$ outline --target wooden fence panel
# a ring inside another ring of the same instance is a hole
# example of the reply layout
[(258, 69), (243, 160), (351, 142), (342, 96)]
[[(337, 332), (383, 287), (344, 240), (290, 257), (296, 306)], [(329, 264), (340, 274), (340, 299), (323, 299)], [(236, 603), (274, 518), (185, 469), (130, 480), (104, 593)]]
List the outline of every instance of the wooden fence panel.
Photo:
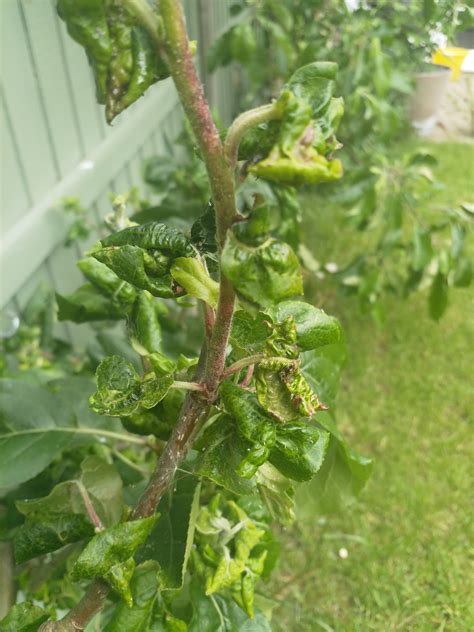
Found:
[[(65, 248), (64, 242), (70, 220), (59, 207), (65, 196), (77, 196), (84, 207), (90, 210), (91, 221), (97, 225), (111, 209), (109, 192), (121, 193), (136, 185), (142, 193), (151, 194), (142, 180), (143, 160), (166, 152), (164, 133), (171, 142), (180, 130), (182, 114), (171, 80), (167, 80), (151, 87), (143, 98), (118, 117), (112, 127), (105, 124), (102, 107), (96, 104), (94, 81), (84, 51), (68, 35), (65, 26), (56, 14), (55, 0), (0, 0), (2, 89), (0, 93), (1, 150), (0, 267), (0, 306), (10, 311), (21, 310), (39, 282), (44, 281), (63, 293), (72, 291), (81, 280), (74, 263), (79, 253), (79, 247)], [(185, 0), (190, 37), (198, 40), (198, 68), (205, 69), (203, 56), (211, 41), (226, 22), (231, 0)], [(208, 91), (224, 122), (228, 122), (233, 103), (232, 89), (228, 82), (222, 85), (206, 76), (207, 85), (215, 86)], [(82, 329), (75, 325), (58, 325), (58, 333), (67, 340), (83, 341)], [(97, 238), (92, 235), (82, 246), (87, 247)]]

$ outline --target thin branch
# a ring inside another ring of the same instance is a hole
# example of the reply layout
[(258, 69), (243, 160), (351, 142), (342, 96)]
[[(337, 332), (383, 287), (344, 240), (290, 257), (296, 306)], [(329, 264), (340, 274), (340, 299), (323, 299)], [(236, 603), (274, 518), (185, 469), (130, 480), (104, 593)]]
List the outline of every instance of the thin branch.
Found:
[(257, 125), (273, 120), (281, 118), (281, 114), (275, 102), (270, 104), (264, 105), (245, 112), (237, 117), (228, 130), (224, 146), (227, 160), (234, 169), (238, 158), (238, 149), (241, 141), (246, 132), (251, 128)]

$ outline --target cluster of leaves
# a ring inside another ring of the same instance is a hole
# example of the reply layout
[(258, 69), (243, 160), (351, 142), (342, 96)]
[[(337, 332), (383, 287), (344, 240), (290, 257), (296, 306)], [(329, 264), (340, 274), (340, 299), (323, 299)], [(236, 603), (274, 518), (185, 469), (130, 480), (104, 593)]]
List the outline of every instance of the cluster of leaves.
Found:
[(103, 0), (99, 2), (91, 2), (87, 0), (59, 0), (57, 5), (59, 14), (66, 24), (71, 37), (84, 47), (93, 69), (96, 87), (97, 102), (105, 105), (106, 118), (109, 123), (121, 112), (133, 103), (154, 83), (169, 76), (166, 64), (157, 56), (154, 44), (148, 32), (138, 24), (133, 14), (128, 11), (127, 5), (117, 0)]
[(362, 171), (351, 187), (342, 192), (339, 200), (345, 210), (347, 222), (360, 231), (370, 230), (371, 240), (366, 246), (363, 254), (358, 254), (339, 268), (325, 263), (324, 268), (336, 278), (344, 292), (357, 295), (363, 306), (369, 307), (377, 321), (384, 318), (378, 297), (386, 292), (403, 297), (417, 290), (428, 288), (429, 314), (436, 320), (442, 316), (448, 304), (448, 287), (463, 288), (471, 285), (473, 264), (466, 251), (466, 241), (472, 233), (473, 221), (473, 206), (466, 203), (455, 209), (430, 206), (429, 200), (434, 188), (441, 186), (434, 179), (432, 168), (437, 162), (429, 152), (420, 149), (402, 155), (398, 160), (388, 160), (384, 155), (378, 155), (369, 175)]
[[(330, 59), (339, 65), (337, 84), (350, 116), (343, 120), (339, 134), (345, 148), (343, 159), (348, 174), (335, 193), (329, 192), (329, 199), (349, 208), (347, 227), (369, 232), (370, 238), (360, 240), (365, 249), (350, 262), (331, 262), (332, 278), (346, 291), (357, 292), (363, 306), (380, 319), (380, 296), (389, 290), (404, 296), (415, 289), (431, 286), (429, 301), (430, 314), (437, 319), (446, 308), (448, 287), (465, 287), (470, 283), (472, 264), (458, 246), (459, 234), (465, 235), (469, 229), (468, 212), (429, 208), (429, 189), (438, 185), (428, 171), (435, 160), (422, 150), (391, 164), (386, 155), (394, 141), (408, 131), (407, 103), (413, 87), (414, 74), (428, 60), (435, 45), (431, 39), (431, 32), (437, 30), (451, 36), (457, 28), (465, 28), (474, 24), (472, 8), (462, 2), (431, 1), (422, 3), (390, 2), (362, 3), (352, 11), (343, 0), (283, 2), (247, 0), (233, 5), (231, 11), (233, 16), (226, 31), (216, 40), (207, 58), (210, 70), (237, 60), (244, 68), (250, 87), (250, 100), (278, 93), (282, 82), (289, 72), (313, 59)], [(321, 275), (326, 273), (324, 262), (306, 261), (303, 253), (299, 252), (301, 259), (309, 269)], [(422, 261), (414, 254), (419, 250), (420, 235), (426, 246)], [(338, 104), (333, 104), (326, 116), (338, 115)], [(260, 64), (262, 57), (269, 63)], [(294, 195), (292, 205), (298, 204)], [(371, 243), (368, 253), (366, 241)]]
[[(333, 97), (336, 66), (329, 63), (310, 63), (295, 72), (280, 91), (273, 106), (274, 120), (246, 134), (239, 157), (238, 212), (220, 253), (215, 242), (216, 217), (211, 201), (190, 228), (172, 227), (153, 216), (125, 218), (125, 199), (118, 200), (108, 223), (113, 232), (101, 238), (77, 264), (87, 282), (69, 296), (57, 296), (58, 320), (93, 325), (99, 332), (81, 365), (58, 376), (30, 374), (21, 364), (9, 369), (0, 381), (0, 487), (3, 496), (2, 537), (12, 541), (23, 589), (30, 602), (16, 605), (0, 623), (1, 630), (29, 631), (58, 610), (71, 607), (83, 582), (97, 577), (109, 585), (112, 597), (101, 616), (100, 627), (107, 632), (138, 629), (182, 632), (243, 630), (261, 632), (270, 630), (268, 606), (255, 590), (258, 582), (268, 577), (278, 558), (278, 547), (271, 530), (273, 523), (292, 523), (296, 482), (312, 484), (327, 507), (340, 502), (340, 481), (345, 480), (344, 496), (359, 492), (371, 471), (371, 462), (352, 452), (334, 426), (334, 401), (344, 356), (344, 341), (339, 321), (301, 299), (303, 282), (299, 258), (291, 246), (298, 243), (293, 186), (337, 180), (342, 174), (341, 163), (332, 156), (339, 145), (334, 135), (342, 113), (342, 100)], [(59, 0), (59, 11), (73, 37), (84, 46), (94, 69), (100, 102), (105, 101), (109, 120), (136, 99), (153, 81), (163, 76), (160, 59), (150, 57), (148, 37), (119, 0), (73, 2)], [(143, 518), (133, 510), (150, 479), (157, 459), (178, 422), (185, 390), (200, 391), (206, 413), (193, 445), (153, 516)], [(212, 396), (196, 380), (197, 349), (215, 315), (221, 270), (239, 297), (225, 354), (226, 367)], [(125, 324), (128, 340), (105, 333), (115, 321)], [(164, 197), (176, 201), (178, 188), (169, 187)], [(95, 388), (88, 369), (96, 367)], [(166, 176), (153, 176), (162, 188)], [(283, 200), (285, 214), (276, 212)]]

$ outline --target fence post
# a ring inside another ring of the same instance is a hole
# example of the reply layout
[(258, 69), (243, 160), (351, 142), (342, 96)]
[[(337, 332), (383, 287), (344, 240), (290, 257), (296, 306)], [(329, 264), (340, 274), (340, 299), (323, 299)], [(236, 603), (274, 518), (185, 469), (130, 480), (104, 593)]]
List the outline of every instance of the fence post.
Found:
[(215, 78), (207, 71), (206, 57), (205, 53), (214, 38), (213, 27), (213, 9), (212, 0), (198, 0), (198, 26), (200, 38), (199, 47), (200, 55), (199, 53), (200, 72), (202, 81), (204, 85), (207, 99), (213, 108), (215, 105)]

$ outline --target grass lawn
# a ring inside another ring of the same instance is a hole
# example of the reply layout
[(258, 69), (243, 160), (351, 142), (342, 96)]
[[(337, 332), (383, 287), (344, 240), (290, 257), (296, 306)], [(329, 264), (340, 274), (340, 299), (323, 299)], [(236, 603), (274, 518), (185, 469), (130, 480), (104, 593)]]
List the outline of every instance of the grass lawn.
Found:
[[(339, 631), (388, 631), (474, 630), (472, 533), (473, 529), (473, 437), (472, 433), (474, 353), (474, 292), (470, 289), (450, 292), (450, 307), (439, 324), (428, 319), (426, 295), (416, 295), (405, 302), (386, 299), (387, 322), (384, 328), (378, 330), (370, 318), (361, 314), (354, 301), (331, 294), (324, 306), (342, 320), (348, 338), (349, 356), (338, 399), (338, 421), (354, 448), (376, 460), (373, 476), (358, 502), (336, 515), (317, 516), (283, 534), (282, 566), (271, 590), (280, 604), (274, 611), (273, 623), (275, 630), (288, 632)], [(474, 199), (474, 157), (472, 145), (443, 144), (432, 147), (440, 162), (436, 170), (447, 185), (438, 195), (440, 202), (453, 204)], [(322, 244), (325, 252), (343, 253), (351, 245), (346, 241), (353, 231), (347, 230), (337, 237), (327, 208), (319, 221), (312, 220), (315, 241)]]

